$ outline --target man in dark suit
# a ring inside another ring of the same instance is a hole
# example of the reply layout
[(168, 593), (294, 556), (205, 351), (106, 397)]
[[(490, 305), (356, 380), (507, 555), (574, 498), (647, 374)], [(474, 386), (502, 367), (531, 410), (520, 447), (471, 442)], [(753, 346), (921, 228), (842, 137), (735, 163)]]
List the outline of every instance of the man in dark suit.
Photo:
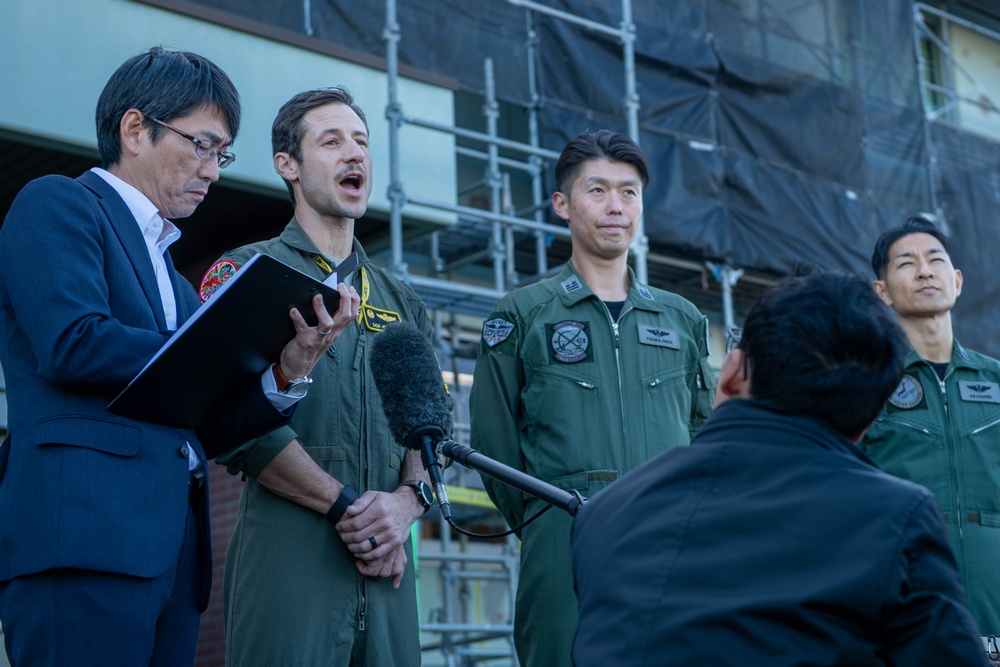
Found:
[(341, 284), (339, 310), (331, 316), (319, 298), (313, 302), (319, 326), (309, 327), (297, 309), (289, 312), (297, 333), (262, 377), (237, 391), (230, 402), (191, 432), (108, 414), (106, 407), (200, 304), (192, 287), (175, 270), (166, 249), (180, 234), (169, 219), (190, 216), (233, 157), (228, 151), (239, 129), (240, 101), (232, 82), (216, 65), (196, 54), (154, 48), (125, 62), (109, 79), (97, 105), (98, 142), (103, 166), (73, 180), (53, 175), (31, 182), (18, 195), (0, 231), (0, 360), (6, 376), (10, 437), (0, 451), (0, 611), (12, 665), (176, 666), (193, 664), (200, 610), (207, 604), (211, 564), (204, 466), (209, 458), (286, 422), (307, 387), (313, 365), (357, 314), (358, 294)]
[(572, 653), (576, 667), (605, 666), (737, 667), (872, 666), (983, 667), (989, 663), (966, 602), (939, 508), (929, 490), (882, 472), (854, 445), (902, 378), (906, 341), (891, 315), (861, 278), (831, 271), (786, 279), (761, 296), (748, 315), (738, 345), (729, 351), (717, 381), (715, 410), (688, 447), (676, 447), (641, 466), (585, 505), (575, 520), (572, 549), (581, 620)]

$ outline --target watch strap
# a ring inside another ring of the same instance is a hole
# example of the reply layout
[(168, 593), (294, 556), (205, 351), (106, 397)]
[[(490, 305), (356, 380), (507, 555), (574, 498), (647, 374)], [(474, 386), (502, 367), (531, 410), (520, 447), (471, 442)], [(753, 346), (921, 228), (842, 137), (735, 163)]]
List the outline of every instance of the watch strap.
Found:
[(431, 509), (433, 502), (429, 500), (425, 494), (431, 495), (432, 493), (429, 486), (420, 480), (408, 480), (401, 483), (401, 486), (407, 486), (412, 488), (419, 502), (423, 508), (425, 513)]
[(312, 380), (309, 374), (301, 378), (290, 379), (286, 376), (281, 368), (279, 363), (272, 364), (273, 375), (276, 383), (277, 389), (279, 393), (286, 394), (291, 387), (303, 384), (311, 384)]

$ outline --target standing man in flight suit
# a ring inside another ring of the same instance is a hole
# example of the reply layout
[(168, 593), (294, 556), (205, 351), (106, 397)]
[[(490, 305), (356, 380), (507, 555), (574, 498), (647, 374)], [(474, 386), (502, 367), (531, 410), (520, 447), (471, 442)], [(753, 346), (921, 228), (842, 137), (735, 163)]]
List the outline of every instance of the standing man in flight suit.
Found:
[(949, 239), (931, 222), (917, 216), (879, 236), (871, 262), (876, 278), (872, 285), (883, 301), (892, 308), (910, 344), (904, 377), (860, 445), (884, 470), (927, 487), (934, 493), (944, 515), (973, 615), (983, 636), (1000, 633), (1000, 362), (962, 346), (953, 335), (951, 311), (962, 288), (963, 274), (951, 264)]
[[(557, 190), (552, 197), (554, 212), (570, 226), (572, 257), (558, 276), (517, 290), (503, 298), (484, 324), (471, 398), (472, 446), (486, 455), (553, 485), (591, 497), (628, 471), (670, 447), (686, 444), (711, 410), (715, 374), (708, 365), (708, 321), (693, 305), (680, 296), (638, 283), (626, 259), (642, 213), (642, 194), (650, 178), (643, 151), (626, 135), (601, 131), (581, 134), (565, 147), (555, 168)], [(573, 587), (570, 550), (571, 516), (552, 510), (521, 530), (521, 564), (514, 622), (516, 649), (524, 667), (568, 667), (577, 620), (577, 603)], [(516, 528), (545, 504), (484, 475), (485, 488), (510, 525)]]

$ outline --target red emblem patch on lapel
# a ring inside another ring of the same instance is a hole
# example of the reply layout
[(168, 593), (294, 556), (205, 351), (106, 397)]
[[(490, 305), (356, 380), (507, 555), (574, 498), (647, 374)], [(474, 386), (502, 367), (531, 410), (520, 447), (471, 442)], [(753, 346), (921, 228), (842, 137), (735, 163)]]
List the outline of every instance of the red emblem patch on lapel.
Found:
[(225, 281), (234, 276), (238, 268), (231, 260), (219, 260), (208, 269), (204, 275), (199, 290), (199, 296), (202, 302), (207, 302), (211, 297), (222, 285)]

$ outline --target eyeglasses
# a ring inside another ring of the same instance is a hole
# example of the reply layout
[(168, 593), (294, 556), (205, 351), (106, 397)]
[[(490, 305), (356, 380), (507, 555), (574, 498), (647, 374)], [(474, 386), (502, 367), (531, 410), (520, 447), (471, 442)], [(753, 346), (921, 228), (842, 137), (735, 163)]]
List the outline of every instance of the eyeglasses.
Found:
[(743, 333), (743, 329), (740, 327), (728, 327), (726, 330), (726, 345), (725, 350), (727, 355), (734, 349), (738, 347), (741, 341)]
[(217, 159), (219, 168), (224, 169), (234, 162), (236, 158), (235, 154), (226, 151), (204, 140), (198, 138), (192, 135), (155, 118), (149, 118), (154, 122), (173, 131), (179, 135), (192, 142), (195, 146), (196, 155), (203, 160)]

